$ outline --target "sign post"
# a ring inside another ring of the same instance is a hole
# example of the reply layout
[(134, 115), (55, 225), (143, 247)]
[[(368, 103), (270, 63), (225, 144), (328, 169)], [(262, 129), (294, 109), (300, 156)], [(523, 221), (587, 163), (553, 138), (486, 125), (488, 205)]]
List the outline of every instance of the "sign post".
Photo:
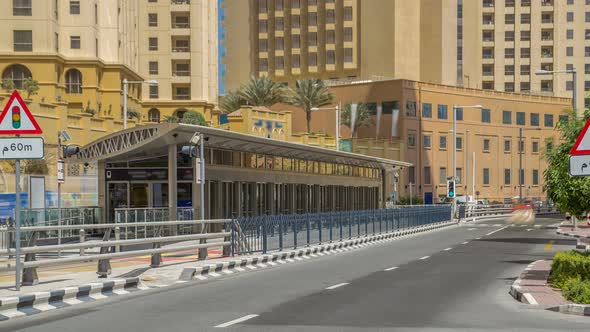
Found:
[[(576, 177), (583, 177), (590, 176), (590, 133), (589, 129), (590, 125), (590, 119), (589, 119), (582, 130), (570, 152), (570, 175)], [(572, 216), (574, 225), (577, 230), (577, 220), (575, 216)]]
[(21, 260), (21, 242), (20, 219), (21, 200), (20, 195), (20, 161), (23, 159), (44, 159), (44, 142), (42, 137), (20, 137), (21, 134), (42, 134), (43, 132), (17, 91), (15, 90), (11, 95), (0, 116), (0, 135), (16, 135), (12, 138), (0, 138), (0, 159), (8, 159), (15, 160), (15, 190), (16, 200), (14, 216), (15, 216), (15, 256), (16, 260), (15, 267), (15, 287), (18, 292), (20, 290), (22, 265)]

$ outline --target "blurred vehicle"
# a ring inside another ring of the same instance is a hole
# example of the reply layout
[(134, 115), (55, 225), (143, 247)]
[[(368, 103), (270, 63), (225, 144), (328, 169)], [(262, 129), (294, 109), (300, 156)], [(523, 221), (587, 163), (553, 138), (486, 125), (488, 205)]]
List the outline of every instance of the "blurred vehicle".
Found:
[(517, 224), (533, 224), (535, 220), (535, 215), (533, 209), (533, 205), (529, 203), (520, 203), (522, 204), (517, 204), (513, 206), (512, 211), (510, 217), (506, 220), (510, 223)]

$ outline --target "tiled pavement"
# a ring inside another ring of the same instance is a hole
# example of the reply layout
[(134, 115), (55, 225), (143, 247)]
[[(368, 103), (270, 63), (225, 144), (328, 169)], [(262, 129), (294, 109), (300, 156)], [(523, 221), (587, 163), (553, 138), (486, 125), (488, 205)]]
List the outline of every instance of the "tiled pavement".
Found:
[(548, 285), (548, 280), (551, 268), (551, 260), (539, 260), (529, 265), (521, 275), (519, 279), (515, 283), (515, 285), (519, 286), (519, 290), (524, 298), (525, 302), (546, 307), (552, 306), (556, 306), (569, 303), (561, 294), (559, 290)]

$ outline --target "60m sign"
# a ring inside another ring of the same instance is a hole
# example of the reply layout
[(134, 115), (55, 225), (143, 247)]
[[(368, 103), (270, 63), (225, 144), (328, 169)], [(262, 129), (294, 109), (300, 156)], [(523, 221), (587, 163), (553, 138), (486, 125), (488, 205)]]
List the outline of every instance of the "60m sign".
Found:
[(43, 138), (37, 137), (29, 137), (25, 138), (0, 138), (0, 159), (42, 159), (44, 156), (44, 142)]

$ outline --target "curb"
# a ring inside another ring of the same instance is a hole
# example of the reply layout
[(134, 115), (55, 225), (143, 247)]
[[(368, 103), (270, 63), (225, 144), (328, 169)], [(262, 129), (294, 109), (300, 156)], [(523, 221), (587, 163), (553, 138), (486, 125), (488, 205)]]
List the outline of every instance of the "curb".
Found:
[(590, 235), (582, 235), (565, 232), (559, 230), (555, 232), (559, 235), (561, 235), (571, 237), (578, 239), (578, 241), (576, 245), (576, 250), (582, 250), (586, 251), (590, 250), (590, 245), (580, 241), (586, 241), (590, 239)]
[(525, 304), (538, 305), (538, 304), (534, 297), (531, 293), (527, 293), (523, 291), (520, 285), (524, 277), (527, 273), (532, 267), (536, 263), (544, 260), (537, 260), (527, 266), (517, 279), (512, 284), (509, 292), (512, 297), (518, 301)]
[(139, 283), (139, 278), (130, 278), (126, 279), (115, 279), (102, 282), (92, 283), (74, 287), (68, 287), (57, 289), (47, 292), (40, 292), (22, 295), (17, 297), (8, 297), (0, 298), (0, 321), (4, 321), (18, 317), (34, 315), (43, 312), (72, 306), (86, 302), (90, 302), (114, 296), (118, 296), (142, 289)]
[(590, 316), (590, 305), (574, 304), (566, 304), (555, 307), (549, 308), (547, 309), (549, 310), (565, 314), (569, 314), (583, 316)]
[(201, 280), (205, 280), (209, 277), (218, 277), (224, 274), (230, 274), (275, 266), (281, 264), (292, 263), (306, 259), (314, 258), (326, 255), (339, 253), (356, 249), (383, 242), (392, 240), (399, 237), (441, 228), (458, 224), (455, 222), (448, 221), (430, 225), (362, 238), (348, 240), (340, 242), (321, 245), (313, 247), (309, 247), (270, 254), (261, 255), (254, 257), (242, 259), (238, 259), (216, 264), (185, 268), (181, 273), (179, 277), (179, 281)]
[(571, 237), (583, 239), (590, 239), (590, 235), (584, 235), (574, 234), (566, 232), (564, 232), (557, 230), (559, 231), (556, 231), (557, 234), (566, 236)]

